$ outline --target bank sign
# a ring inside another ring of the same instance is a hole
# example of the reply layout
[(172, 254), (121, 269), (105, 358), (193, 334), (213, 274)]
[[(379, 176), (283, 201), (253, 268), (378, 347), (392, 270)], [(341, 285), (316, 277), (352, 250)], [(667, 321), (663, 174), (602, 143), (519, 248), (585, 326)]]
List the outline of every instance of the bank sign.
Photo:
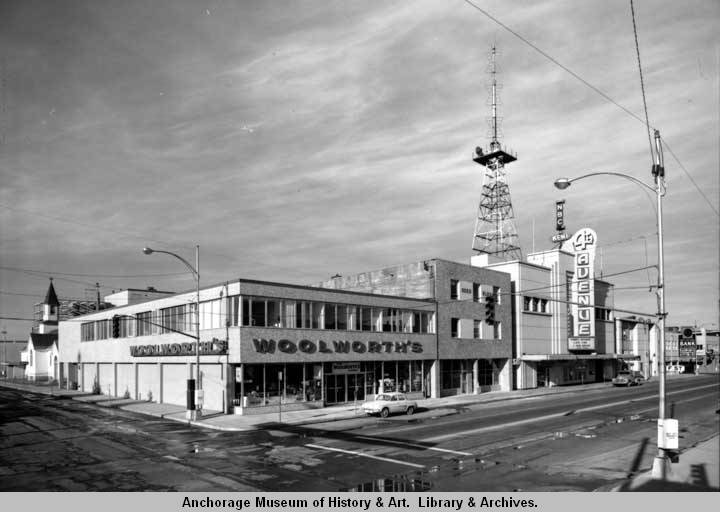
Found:
[(567, 243), (574, 253), (575, 270), (572, 282), (571, 314), (573, 319), (573, 333), (568, 339), (568, 350), (595, 350), (595, 316), (594, 293), (594, 264), (597, 241), (597, 234), (591, 228), (583, 228), (574, 234)]

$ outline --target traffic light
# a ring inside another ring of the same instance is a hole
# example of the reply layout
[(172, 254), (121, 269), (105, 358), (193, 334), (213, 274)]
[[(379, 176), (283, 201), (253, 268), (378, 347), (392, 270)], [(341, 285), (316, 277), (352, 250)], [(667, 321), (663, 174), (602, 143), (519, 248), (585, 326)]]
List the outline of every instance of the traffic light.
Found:
[(112, 318), (112, 337), (115, 338), (119, 338), (120, 336), (120, 316), (115, 314)]
[(487, 323), (493, 323), (495, 320), (495, 297), (492, 295), (487, 295), (485, 299), (485, 315)]

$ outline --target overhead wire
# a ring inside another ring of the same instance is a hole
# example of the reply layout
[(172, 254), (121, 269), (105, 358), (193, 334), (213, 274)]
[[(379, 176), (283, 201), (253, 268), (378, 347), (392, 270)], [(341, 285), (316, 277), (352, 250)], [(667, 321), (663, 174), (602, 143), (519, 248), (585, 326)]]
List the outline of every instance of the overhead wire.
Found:
[[(603, 91), (586, 80), (533, 43), (492, 15), (470, 0), (462, 0), (467, 4), (472, 7), (519, 39), (547, 59), (565, 71), (583, 84), (632, 117), (645, 125), (649, 134), (652, 127), (647, 119), (643, 119), (639, 116), (615, 100)], [(675, 160), (696, 189), (717, 216), (720, 216), (720, 214), (717, 209), (710, 201), (692, 177), (689, 172), (674, 153), (669, 146), (666, 139), (663, 139), (664, 144), (668, 149)], [(653, 155), (652, 140), (650, 146), (651, 155)]]

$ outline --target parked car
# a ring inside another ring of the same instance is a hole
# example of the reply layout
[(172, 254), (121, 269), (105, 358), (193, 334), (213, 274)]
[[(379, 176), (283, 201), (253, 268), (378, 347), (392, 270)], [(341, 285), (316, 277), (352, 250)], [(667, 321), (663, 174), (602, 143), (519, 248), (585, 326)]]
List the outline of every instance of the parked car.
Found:
[(406, 398), (405, 394), (398, 392), (391, 392), (387, 393), (382, 393), (377, 395), (374, 400), (364, 402), (362, 408), (365, 413), (371, 415), (378, 414), (384, 418), (388, 416), (392, 413), (404, 413), (410, 415), (414, 413), (417, 408), (417, 403)]
[(633, 371), (620, 371), (617, 376), (612, 379), (612, 384), (616, 386), (628, 386), (639, 385), (644, 382), (644, 377), (641, 372)]

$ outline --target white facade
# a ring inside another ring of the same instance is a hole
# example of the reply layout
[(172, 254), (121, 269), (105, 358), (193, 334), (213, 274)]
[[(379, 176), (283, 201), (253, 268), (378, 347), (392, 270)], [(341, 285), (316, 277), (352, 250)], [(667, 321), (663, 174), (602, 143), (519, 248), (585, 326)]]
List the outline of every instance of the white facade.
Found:
[(574, 271), (574, 254), (558, 248), (527, 255), (527, 261), (516, 261), (489, 263), (490, 259), (485, 255), (473, 257), (470, 263), (510, 274), (513, 287), (512, 301), (513, 305), (514, 387), (519, 389), (608, 380), (614, 375), (616, 362), (614, 326), (611, 313), (613, 306), (609, 291), (613, 285), (594, 279), (594, 348), (590, 350), (572, 350), (569, 344), (572, 295), (572, 278)]

